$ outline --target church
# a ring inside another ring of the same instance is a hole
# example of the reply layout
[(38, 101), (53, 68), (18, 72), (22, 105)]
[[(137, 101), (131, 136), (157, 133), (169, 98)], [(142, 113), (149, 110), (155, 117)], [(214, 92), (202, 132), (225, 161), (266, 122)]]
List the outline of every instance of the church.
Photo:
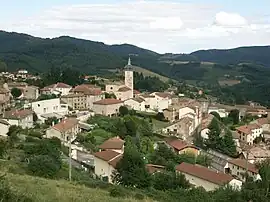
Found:
[(116, 98), (119, 100), (123, 101), (133, 98), (133, 82), (134, 84), (133, 77), (133, 68), (131, 64), (131, 60), (129, 57), (128, 62), (128, 64), (124, 67), (125, 77), (124, 84), (120, 83), (115, 83), (106, 85), (105, 90), (107, 93), (111, 93), (115, 94)]

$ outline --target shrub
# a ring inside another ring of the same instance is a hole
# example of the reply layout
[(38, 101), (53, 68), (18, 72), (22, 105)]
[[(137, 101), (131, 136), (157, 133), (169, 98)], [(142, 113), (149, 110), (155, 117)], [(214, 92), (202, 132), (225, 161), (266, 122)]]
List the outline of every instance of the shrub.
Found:
[(134, 196), (135, 199), (140, 200), (144, 200), (145, 196), (144, 195), (140, 193), (136, 193)]
[(115, 197), (125, 197), (126, 196), (125, 192), (123, 188), (119, 186), (117, 186), (113, 187), (110, 191), (110, 196)]

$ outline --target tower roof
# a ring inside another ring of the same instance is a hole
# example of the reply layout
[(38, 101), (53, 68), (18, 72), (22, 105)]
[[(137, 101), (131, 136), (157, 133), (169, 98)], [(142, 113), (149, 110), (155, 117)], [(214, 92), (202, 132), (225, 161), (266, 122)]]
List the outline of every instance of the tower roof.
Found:
[(126, 70), (131, 70), (132, 68), (131, 60), (129, 56), (128, 63), (124, 68)]

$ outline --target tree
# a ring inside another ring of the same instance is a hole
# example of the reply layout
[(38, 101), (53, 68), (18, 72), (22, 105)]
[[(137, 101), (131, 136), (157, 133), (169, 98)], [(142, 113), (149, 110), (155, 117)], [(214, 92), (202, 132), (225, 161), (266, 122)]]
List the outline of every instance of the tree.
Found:
[(106, 99), (111, 98), (112, 98), (116, 99), (116, 95), (113, 93), (109, 93), (105, 92), (105, 97)]
[(20, 97), (22, 95), (22, 91), (20, 89), (16, 88), (12, 88), (11, 91), (12, 96), (16, 98)]
[(131, 141), (127, 141), (124, 153), (122, 159), (117, 163), (116, 167), (116, 171), (113, 175), (113, 181), (119, 184), (126, 186), (141, 188), (149, 187), (151, 182), (150, 174), (147, 172), (145, 163), (142, 157), (134, 143)]
[(175, 172), (158, 172), (154, 174), (153, 175), (152, 180), (153, 178), (153, 186), (155, 189), (164, 191), (169, 190), (174, 190), (180, 188), (189, 188), (190, 186), (189, 182), (186, 180), (184, 175), (183, 174), (179, 174)]
[(42, 177), (46, 177), (51, 178), (55, 176), (61, 168), (61, 161), (58, 160), (49, 155), (38, 155), (30, 158), (28, 165), (28, 170), (33, 174)]
[(156, 119), (160, 121), (164, 121), (165, 119), (164, 114), (162, 112), (158, 112), (155, 117)]
[(212, 114), (214, 116), (216, 117), (214, 118), (218, 118), (216, 119), (221, 120), (221, 118), (219, 114), (220, 113), (218, 113), (215, 111), (214, 111), (209, 114)]
[(228, 116), (228, 117), (232, 119), (234, 125), (238, 124), (239, 122), (239, 110), (237, 109), (233, 109), (235, 110), (231, 110)]
[(49, 118), (45, 120), (45, 124), (49, 126), (51, 126), (53, 124), (57, 124), (58, 122), (58, 121), (57, 117), (49, 117)]
[(231, 131), (227, 130), (226, 129), (225, 134), (223, 138), (223, 152), (228, 155), (231, 156), (232, 156), (236, 155), (237, 149), (236, 151), (236, 146), (234, 141), (233, 138)]
[(129, 111), (127, 107), (125, 106), (120, 106), (119, 111), (120, 115), (123, 116), (130, 114), (129, 113)]
[(5, 140), (1, 139), (0, 140), (0, 158), (3, 158), (5, 156), (7, 147), (7, 142)]
[(208, 138), (205, 142), (206, 145), (210, 148), (216, 149), (216, 148), (218, 149), (223, 146), (221, 145), (222, 141), (222, 137), (221, 139), (220, 135), (221, 132), (218, 120), (215, 117), (211, 122), (208, 128), (209, 128), (209, 132), (207, 133), (208, 137)]

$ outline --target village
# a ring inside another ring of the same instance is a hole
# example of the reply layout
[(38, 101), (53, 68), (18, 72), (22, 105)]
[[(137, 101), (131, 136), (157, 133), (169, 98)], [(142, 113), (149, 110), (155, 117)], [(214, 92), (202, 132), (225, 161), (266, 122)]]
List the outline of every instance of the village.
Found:
[[(268, 114), (270, 110), (252, 101), (243, 105), (236, 105), (232, 106), (211, 102), (208, 98), (193, 99), (177, 94), (172, 90), (164, 92), (140, 92), (134, 88), (133, 68), (130, 58), (124, 69), (124, 80), (120, 82), (108, 82), (103, 90), (100, 86), (87, 83), (87, 78), (84, 84), (73, 86), (59, 82), (40, 89), (21, 80), (28, 78), (37, 80), (42, 78), (30, 74), (25, 70), (20, 70), (16, 73), (1, 72), (1, 77), (8, 80), (0, 89), (0, 135), (7, 138), (10, 127), (15, 125), (25, 129), (42, 131), (43, 138), (50, 138), (54, 137), (60, 139), (62, 144), (70, 148), (70, 155), (73, 165), (83, 169), (87, 172), (91, 170), (97, 178), (113, 183), (112, 176), (118, 163), (121, 159), (125, 150), (125, 134), (133, 133), (135, 138), (139, 129), (133, 130), (129, 123), (134, 120), (150, 126), (147, 130), (153, 135), (143, 139), (147, 141), (154, 150), (159, 150), (160, 145), (164, 145), (176, 155), (190, 154), (194, 156), (195, 163), (183, 162), (175, 166), (175, 170), (185, 176), (189, 183), (196, 187), (202, 187), (209, 192), (227, 184), (241, 190), (242, 183), (246, 180), (245, 174), (257, 181), (260, 177), (256, 164), (270, 157), (269, 145), (270, 133), (270, 118)], [(232, 153), (222, 152), (226, 150), (215, 145), (206, 148), (199, 145), (197, 141), (206, 142), (212, 141), (210, 135), (214, 127), (214, 121), (219, 127), (221, 140), (228, 131), (231, 135), (236, 151)], [(164, 170), (165, 166), (147, 161), (147, 170), (152, 174)], [(120, 134), (110, 133), (111, 128), (106, 131), (106, 127), (116, 127), (116, 132), (121, 126), (121, 120), (126, 124), (126, 131)], [(210, 159), (209, 165), (203, 166), (196, 163), (196, 159), (203, 155)], [(84, 138), (89, 134), (96, 138), (91, 146), (84, 144)], [(145, 159), (147, 160), (148, 149), (145, 153)], [(146, 130), (144, 126), (140, 126), (141, 130)], [(17, 97), (16, 93), (17, 90), (21, 91)], [(124, 119), (116, 119), (121, 116)]]

